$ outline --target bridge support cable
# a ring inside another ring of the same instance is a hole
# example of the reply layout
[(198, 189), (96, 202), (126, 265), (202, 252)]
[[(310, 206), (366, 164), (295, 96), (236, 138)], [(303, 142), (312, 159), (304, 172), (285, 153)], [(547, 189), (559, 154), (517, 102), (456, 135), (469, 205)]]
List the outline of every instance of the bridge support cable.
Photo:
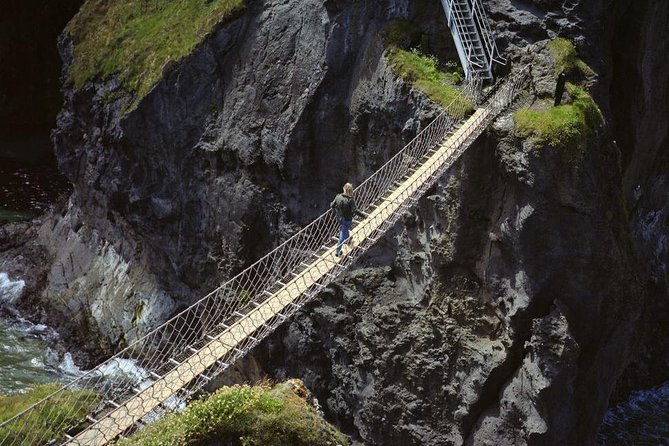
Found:
[[(335, 257), (336, 242), (331, 237), (338, 232), (338, 225), (332, 213), (328, 211), (259, 260), (224, 284), (97, 367), (0, 425), (0, 445), (43, 444), (104, 445), (165, 413), (180, 409), (191, 396), (261, 341), (346, 269), (397, 221), (456, 160), (504, 108), (510, 104), (525, 85), (528, 72), (526, 67), (503, 83), (485, 105), (465, 119), (464, 101), (456, 101), (422, 131), (406, 146), (356, 189), (356, 199), (366, 218), (355, 222), (342, 257)], [(76, 407), (79, 390), (94, 390), (97, 395), (87, 419), (73, 412), (62, 414), (65, 407)], [(50, 430), (34, 429), (46, 419), (50, 424)]]

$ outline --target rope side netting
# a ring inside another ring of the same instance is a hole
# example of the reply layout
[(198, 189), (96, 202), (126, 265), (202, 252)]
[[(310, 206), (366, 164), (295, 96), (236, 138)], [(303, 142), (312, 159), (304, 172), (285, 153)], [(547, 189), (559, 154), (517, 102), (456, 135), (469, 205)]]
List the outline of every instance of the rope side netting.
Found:
[[(355, 240), (340, 258), (333, 255), (339, 225), (330, 209), (266, 255), (206, 296), (137, 340), (114, 356), (0, 425), (0, 445), (82, 444), (105, 444), (169, 413), (183, 409), (186, 402), (199, 392), (216, 376), (244, 355), (351, 265), (406, 213), (497, 116), (524, 88), (529, 78), (529, 67), (525, 67), (500, 84), (481, 109), (468, 117), (472, 105), (469, 100), (457, 99), (426, 127), (408, 144), (355, 190), (356, 204), (369, 217), (354, 221), (352, 236)], [(475, 97), (479, 86), (472, 83), (467, 86), (462, 96)]]

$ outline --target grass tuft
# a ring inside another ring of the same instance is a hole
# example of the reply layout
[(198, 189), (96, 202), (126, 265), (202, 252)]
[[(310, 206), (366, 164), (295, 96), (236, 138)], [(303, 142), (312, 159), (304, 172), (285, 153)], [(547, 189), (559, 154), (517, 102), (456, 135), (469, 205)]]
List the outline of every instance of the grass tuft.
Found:
[[(39, 406), (31, 412), (29, 422), (32, 429), (28, 432), (22, 430), (24, 419), (15, 424), (11, 423), (0, 430), (0, 444), (42, 444), (51, 439), (64, 440), (62, 432), (54, 430), (52, 426), (77, 425), (93, 409), (99, 400), (99, 395), (91, 391), (83, 390), (74, 392), (61, 392), (46, 405)], [(46, 384), (37, 386), (27, 393), (8, 396), (0, 396), (0, 423), (10, 418), (56, 391), (61, 387), (57, 384)]]
[(576, 48), (570, 40), (563, 38), (556, 38), (547, 44), (555, 62), (555, 73), (556, 75), (562, 72), (569, 73), (576, 69), (578, 69), (583, 75), (588, 76), (594, 75), (594, 72), (585, 62), (578, 58)]
[(422, 53), (414, 47), (423, 40), (416, 27), (408, 22), (398, 20), (389, 23), (386, 28), (385, 35), (390, 64), (398, 76), (424, 93), (431, 99), (444, 107), (448, 106), (455, 100), (453, 110), (462, 110), (462, 115), (472, 111), (473, 107), (472, 101), (462, 95), (456, 86), (462, 83), (463, 75), (455, 66), (449, 66), (453, 70), (441, 71), (437, 59)]
[(323, 420), (316, 410), (294, 392), (289, 383), (282, 383), (272, 388), (266, 384), (255, 386), (237, 386), (221, 388), (208, 398), (193, 402), (184, 413), (171, 415), (160, 421), (151, 425), (132, 437), (119, 443), (122, 446), (155, 446), (169, 444), (184, 446), (193, 446), (209, 442), (225, 443), (234, 439), (244, 446), (286, 445), (297, 446), (321, 446), (348, 445), (348, 439), (328, 423)]
[(200, 41), (220, 23), (244, 6), (244, 0), (163, 0), (159, 1), (139, 0), (89, 0), (84, 3), (79, 12), (66, 27), (66, 31), (73, 37), (75, 62), (69, 72), (77, 88), (83, 87), (87, 81), (97, 78), (106, 79), (115, 74), (119, 75), (123, 89), (135, 95), (135, 101), (128, 106), (134, 106), (153, 86), (161, 78), (164, 66), (170, 61), (178, 61), (191, 52)]
[(515, 131), (516, 135), (522, 137), (533, 137), (536, 144), (560, 150), (567, 163), (578, 164), (582, 158), (587, 144), (587, 140), (592, 131), (604, 121), (600, 110), (590, 95), (582, 89), (572, 84), (567, 83), (567, 90), (571, 98), (571, 103), (553, 107), (546, 101), (538, 107), (520, 110), (514, 114)]

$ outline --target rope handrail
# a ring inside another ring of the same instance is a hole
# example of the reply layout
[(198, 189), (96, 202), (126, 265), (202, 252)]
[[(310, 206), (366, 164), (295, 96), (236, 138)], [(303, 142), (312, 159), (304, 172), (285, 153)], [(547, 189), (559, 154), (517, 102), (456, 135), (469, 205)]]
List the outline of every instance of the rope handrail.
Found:
[[(112, 357), (0, 425), (0, 445), (39, 444), (69, 440), (83, 427), (72, 410), (63, 416), (64, 405), (48, 404), (59, 399), (76, 400), (75, 390), (92, 389), (99, 393), (100, 399), (87, 418), (92, 427), (99, 426), (104, 417), (171, 373), (176, 373), (198, 353), (231, 332), (231, 328), (252, 322), (250, 317), (287, 290), (297, 281), (309, 276), (312, 281), (276, 311), (229, 342), (230, 346), (215, 363), (203, 365), (198, 373), (184, 385), (169, 390), (170, 397), (148, 410), (143, 420), (148, 421), (179, 406), (179, 399), (185, 400), (257, 344), (349, 266), (395, 223), (403, 211), (407, 210), (458, 157), (501, 111), (512, 102), (527, 80), (529, 69), (525, 67), (501, 85), (475, 120), (455, 129), (470, 105), (458, 98), (403, 148), (356, 189), (356, 200), (363, 211), (371, 216), (354, 226), (352, 233), (364, 238), (356, 241), (351, 251), (338, 261), (323, 261), (323, 255), (333, 249), (332, 237), (339, 231), (333, 213), (328, 210), (277, 247), (213, 291), (144, 335)], [(393, 185), (408, 178), (426, 164), (436, 163), (420, 180), (412, 180), (400, 196)], [(33, 427), (44, 418), (54, 421), (50, 433), (36, 433)], [(453, 130), (457, 144), (442, 153), (436, 151)], [(369, 220), (380, 212), (387, 212), (383, 220), (371, 229)], [(128, 372), (129, 360), (134, 361), (135, 372)], [(457, 135), (461, 130), (468, 130), (467, 137)], [(434, 154), (439, 154), (439, 162), (434, 161)], [(467, 93), (473, 93), (474, 86), (470, 86)]]

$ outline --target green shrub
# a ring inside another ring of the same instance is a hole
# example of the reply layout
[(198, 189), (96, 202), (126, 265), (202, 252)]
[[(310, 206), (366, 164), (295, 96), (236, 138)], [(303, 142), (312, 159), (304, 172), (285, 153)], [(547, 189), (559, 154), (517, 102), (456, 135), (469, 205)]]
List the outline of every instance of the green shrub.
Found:
[(239, 439), (243, 446), (287, 445), (294, 446), (321, 446), (348, 445), (348, 439), (328, 423), (323, 420), (314, 408), (292, 391), (289, 383), (283, 383), (272, 388), (267, 385), (223, 387), (208, 398), (193, 402), (184, 413), (171, 415), (162, 420), (151, 425), (132, 437), (119, 443), (124, 446), (136, 445), (153, 446), (171, 444), (183, 446), (196, 445), (209, 441), (224, 442), (233, 439)]
[(564, 38), (557, 38), (547, 44), (555, 62), (555, 73), (558, 74), (562, 72), (568, 73), (577, 68), (584, 75), (589, 76), (594, 74), (593, 70), (583, 61), (578, 58), (576, 49), (572, 42)]
[[(84, 419), (93, 409), (99, 400), (99, 395), (91, 391), (83, 390), (74, 392), (61, 392), (46, 404), (38, 406), (29, 413), (29, 430), (23, 429), (26, 418), (22, 418), (17, 424), (11, 423), (0, 430), (0, 444), (22, 444), (29, 445), (42, 444), (50, 439), (64, 439), (60, 430), (63, 426), (76, 425)], [(27, 393), (8, 396), (0, 396), (0, 423), (10, 418), (59, 389), (61, 385), (55, 384), (46, 384), (37, 386)]]
[(197, 44), (217, 25), (243, 7), (245, 0), (172, 0), (150, 1), (124, 0), (87, 0), (65, 30), (73, 36), (75, 62), (70, 68), (70, 74), (77, 88), (81, 88), (86, 82), (95, 78), (107, 78), (114, 74), (119, 74), (124, 90), (135, 94), (135, 102), (129, 106), (136, 104), (162, 76), (163, 67), (170, 61), (178, 61), (190, 53)]
[(601, 112), (590, 95), (579, 87), (567, 83), (567, 90), (571, 97), (571, 103), (553, 107), (547, 102), (543, 102), (543, 107), (520, 110), (514, 114), (515, 131), (516, 135), (522, 137), (533, 137), (536, 144), (551, 147), (561, 151), (565, 160), (572, 163), (577, 163), (581, 160), (587, 144), (587, 139), (594, 128), (600, 125), (603, 120)]
[(445, 107), (453, 103), (450, 111), (458, 110), (460, 117), (473, 110), (473, 105), (470, 99), (464, 97), (456, 87), (464, 79), (461, 70), (451, 64), (446, 66), (453, 71), (445, 72), (439, 69), (438, 61), (434, 57), (426, 55), (411, 47), (421, 42), (421, 36), (416, 27), (408, 22), (402, 21), (393, 21), (388, 24), (385, 31), (386, 41), (390, 64), (398, 76), (424, 93), (432, 100)]

